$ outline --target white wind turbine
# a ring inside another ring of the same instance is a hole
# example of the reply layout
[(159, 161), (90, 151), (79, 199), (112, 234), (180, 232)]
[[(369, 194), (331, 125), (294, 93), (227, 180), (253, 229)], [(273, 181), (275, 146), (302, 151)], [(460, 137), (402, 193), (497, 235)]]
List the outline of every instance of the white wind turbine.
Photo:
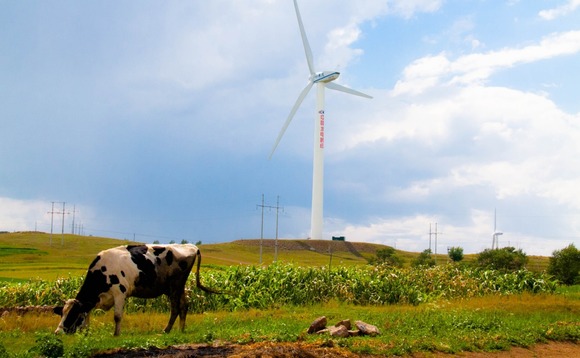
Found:
[(324, 91), (325, 87), (335, 90), (367, 98), (373, 98), (368, 95), (332, 82), (338, 78), (340, 73), (336, 71), (332, 71), (316, 72), (314, 68), (312, 51), (308, 42), (296, 0), (294, 0), (294, 5), (299, 26), (307, 62), (310, 74), (309, 81), (298, 97), (285, 122), (277, 138), (270, 155), (270, 159), (275, 151), (288, 126), (292, 120), (296, 112), (313, 85), (316, 84), (317, 94), (314, 133), (313, 175), (312, 190), (311, 225), (311, 239), (322, 239), (323, 215), (323, 182), (324, 144), (325, 140), (324, 135), (325, 118), (324, 107)]

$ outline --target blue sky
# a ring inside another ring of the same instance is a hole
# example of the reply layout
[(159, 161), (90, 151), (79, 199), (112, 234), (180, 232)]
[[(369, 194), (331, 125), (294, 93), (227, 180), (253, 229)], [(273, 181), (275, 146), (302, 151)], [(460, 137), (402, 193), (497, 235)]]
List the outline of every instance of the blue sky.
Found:
[[(275, 206), (280, 196), (279, 238), (304, 238), (309, 236), (314, 92), (305, 100), (271, 160), (267, 158), (282, 124), (309, 75), (291, 0), (213, 1), (209, 2), (0, 1), (0, 231), (50, 230), (51, 201), (65, 202), (86, 234), (151, 241), (223, 242), (260, 236), (260, 195), (265, 194), (266, 205)], [(348, 240), (388, 244), (404, 250), (421, 251), (429, 246), (429, 225), (438, 223), (438, 253), (459, 245), (470, 254), (491, 247), (495, 209), (501, 245), (513, 245), (531, 255), (550, 255), (552, 251), (580, 241), (580, 113), (580, 0), (522, 1), (365, 0), (353, 1), (323, 0), (298, 2), (318, 70), (340, 70), (338, 82), (372, 95), (372, 101), (328, 90), (326, 98), (325, 237), (344, 235)], [(265, 210), (265, 237), (274, 237), (276, 212)], [(66, 215), (66, 232), (71, 231), (72, 215)], [(55, 232), (60, 232), (60, 221), (55, 221)]]

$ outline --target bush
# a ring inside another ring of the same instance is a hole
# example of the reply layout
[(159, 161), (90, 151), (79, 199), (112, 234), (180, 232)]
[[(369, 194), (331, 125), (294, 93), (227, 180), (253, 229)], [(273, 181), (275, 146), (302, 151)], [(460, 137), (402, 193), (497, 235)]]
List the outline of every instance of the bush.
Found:
[(412, 266), (415, 267), (423, 266), (432, 267), (436, 265), (436, 263), (435, 259), (431, 257), (431, 251), (430, 249), (426, 249), (412, 262)]
[(403, 260), (397, 256), (394, 248), (390, 247), (385, 247), (387, 248), (377, 250), (376, 254), (376, 258), (369, 260), (369, 263), (375, 265), (381, 265), (383, 264), (395, 267), (403, 267)]
[(478, 255), (476, 263), (479, 267), (507, 272), (517, 271), (525, 268), (528, 261), (527, 255), (520, 249), (517, 250), (513, 247), (505, 247), (500, 249), (486, 249)]
[(552, 275), (564, 284), (568, 285), (579, 284), (580, 282), (580, 251), (572, 243), (569, 246), (561, 250), (555, 250), (549, 260), (548, 273)]
[(464, 256), (463, 252), (463, 248), (459, 247), (451, 247), (450, 249), (449, 247), (448, 254), (449, 258), (454, 262), (459, 262), (463, 260)]

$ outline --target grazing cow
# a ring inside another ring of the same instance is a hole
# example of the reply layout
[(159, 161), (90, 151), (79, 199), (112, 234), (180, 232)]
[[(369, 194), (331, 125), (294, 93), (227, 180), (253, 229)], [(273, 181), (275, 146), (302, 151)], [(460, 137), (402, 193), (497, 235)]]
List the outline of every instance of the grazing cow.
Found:
[(219, 293), (203, 286), (200, 281), (199, 274), (201, 259), (200, 250), (194, 245), (133, 245), (117, 247), (100, 252), (90, 265), (83, 284), (75, 299), (68, 300), (63, 307), (56, 307), (53, 312), (63, 316), (55, 332), (73, 333), (87, 325), (90, 311), (95, 308), (107, 310), (114, 306), (115, 336), (120, 335), (120, 325), (126, 298), (131, 296), (141, 298), (154, 298), (164, 294), (168, 296), (171, 303), (170, 319), (164, 331), (169, 334), (178, 315), (180, 319), (180, 329), (184, 330), (188, 306), (185, 290), (185, 284), (197, 258), (196, 286), (206, 292), (213, 293)]

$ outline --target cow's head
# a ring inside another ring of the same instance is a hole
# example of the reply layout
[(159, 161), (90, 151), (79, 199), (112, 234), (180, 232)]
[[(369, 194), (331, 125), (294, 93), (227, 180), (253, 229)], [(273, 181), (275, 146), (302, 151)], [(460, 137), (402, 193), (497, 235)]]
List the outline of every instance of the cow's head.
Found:
[(88, 313), (83, 308), (83, 304), (75, 299), (71, 299), (66, 301), (64, 307), (55, 307), (53, 310), (54, 313), (60, 315), (62, 318), (57, 328), (54, 333), (57, 334), (63, 331), (68, 334), (75, 333), (78, 329), (82, 329), (87, 325), (88, 321)]

